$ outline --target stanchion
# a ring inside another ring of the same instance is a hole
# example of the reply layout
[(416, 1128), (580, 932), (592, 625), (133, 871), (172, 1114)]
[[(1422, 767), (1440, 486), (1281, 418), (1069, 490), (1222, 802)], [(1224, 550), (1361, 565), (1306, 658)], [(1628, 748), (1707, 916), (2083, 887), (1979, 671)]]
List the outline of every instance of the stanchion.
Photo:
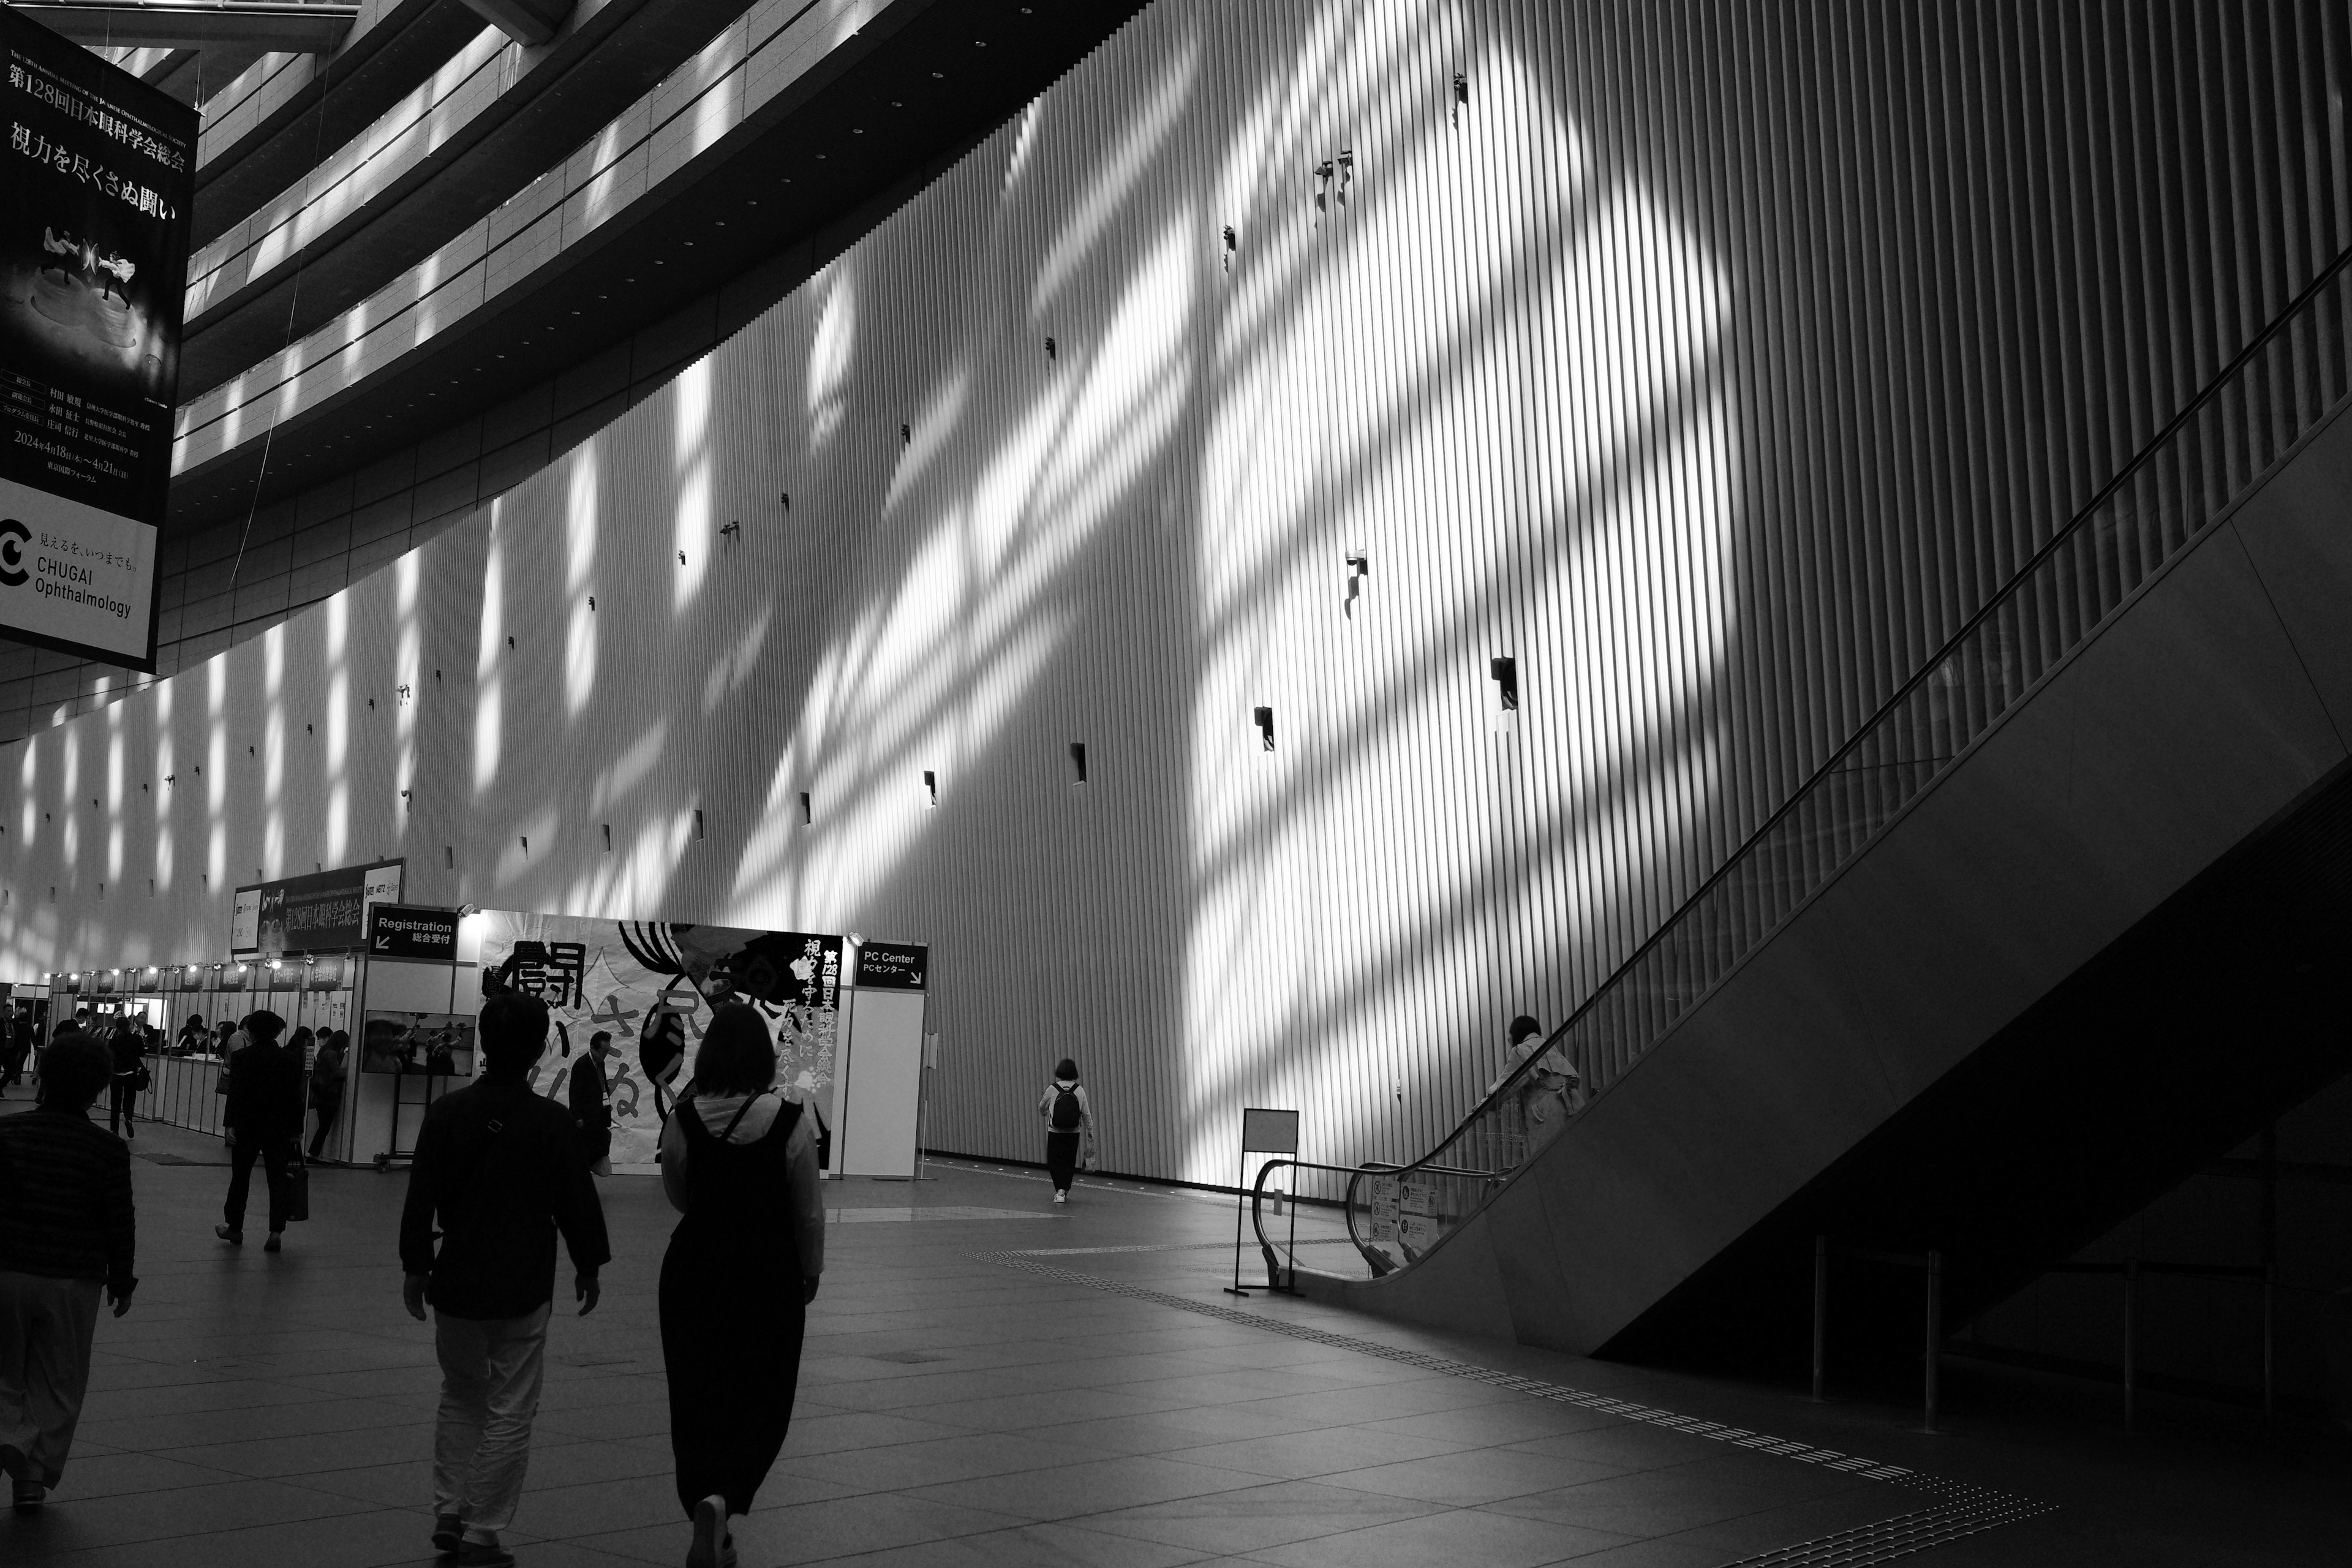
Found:
[(2139, 1259), (2126, 1258), (2125, 1265), (2125, 1314), (2123, 1362), (2124, 1418), (2126, 1432), (2135, 1431), (2137, 1414), (2137, 1308), (2139, 1272)]
[(1812, 1327), (1812, 1357), (1811, 1400), (1815, 1403), (1825, 1402), (1826, 1318), (1829, 1275), (1830, 1243), (1827, 1236), (1816, 1236), (1814, 1265), (1814, 1300)]

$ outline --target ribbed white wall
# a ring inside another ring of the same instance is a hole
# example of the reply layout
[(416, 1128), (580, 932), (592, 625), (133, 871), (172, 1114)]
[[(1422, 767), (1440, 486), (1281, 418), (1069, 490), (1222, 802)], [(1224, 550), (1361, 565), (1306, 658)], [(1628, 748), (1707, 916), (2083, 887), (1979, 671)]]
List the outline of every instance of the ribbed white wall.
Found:
[[(1116, 1167), (1214, 1181), (1228, 1172), (1242, 1103), (1299, 1106), (1315, 1157), (1418, 1153), (1498, 1070), (1504, 1021), (1570, 1006), (2347, 237), (2341, 7), (1594, 5), (1164, 0), (927, 195), (679, 382), (464, 526), (254, 644), (15, 749), (0, 939), (16, 971), (216, 955), (235, 881), (378, 855), (407, 855), (415, 897), (524, 909), (864, 931), (935, 943), (945, 1147), (1026, 1155), (1041, 1073), (1066, 1052), (1087, 1069)], [(1516, 658), (1524, 702), (1515, 737), (1495, 733), (1494, 656)]]

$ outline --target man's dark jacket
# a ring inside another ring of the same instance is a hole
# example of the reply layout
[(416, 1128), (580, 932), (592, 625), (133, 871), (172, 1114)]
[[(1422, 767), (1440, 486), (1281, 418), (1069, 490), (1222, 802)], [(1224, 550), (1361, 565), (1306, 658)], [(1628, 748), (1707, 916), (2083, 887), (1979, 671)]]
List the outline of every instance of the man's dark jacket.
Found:
[(609, 1156), (612, 1143), (612, 1115), (608, 1101), (609, 1089), (602, 1064), (593, 1047), (573, 1066), (567, 1089), (570, 1106), (583, 1142), (583, 1159), (591, 1165)]
[(519, 1076), (485, 1078), (433, 1103), (419, 1133), (401, 1226), (400, 1255), (405, 1273), (430, 1275), (427, 1299), (441, 1313), (462, 1320), (497, 1320), (526, 1316), (553, 1300), (556, 1233), (561, 1230), (576, 1271), (599, 1269), (611, 1257), (601, 1205), (569, 1109), (534, 1092)]
[(257, 1142), (298, 1137), (301, 1130), (304, 1113), (301, 1082), (303, 1065), (299, 1054), (279, 1045), (253, 1043), (232, 1052), (227, 1064), (229, 1085), (222, 1124), (243, 1139)]

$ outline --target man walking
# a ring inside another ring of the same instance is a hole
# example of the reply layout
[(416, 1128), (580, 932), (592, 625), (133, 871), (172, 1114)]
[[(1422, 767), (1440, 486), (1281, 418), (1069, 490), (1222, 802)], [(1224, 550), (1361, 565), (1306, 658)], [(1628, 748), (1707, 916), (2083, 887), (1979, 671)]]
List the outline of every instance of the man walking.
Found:
[(249, 1043), (234, 1050), (227, 1064), (228, 1089), (222, 1121), (232, 1158), (232, 1176), (224, 1206), (224, 1223), (215, 1226), (216, 1237), (233, 1246), (241, 1245), (253, 1167), (257, 1158), (263, 1165), (268, 1194), (268, 1234), (263, 1250), (278, 1253), (293, 1204), (292, 1172), (298, 1155), (302, 1116), (300, 1057), (278, 1046), (284, 1021), (275, 1013), (259, 1009), (244, 1019), (241, 1031)]
[(597, 1272), (610, 1256), (604, 1217), (570, 1110), (533, 1092), (527, 1075), (544, 1049), (550, 1019), (543, 1003), (509, 992), (488, 999), (478, 1018), (483, 1077), (432, 1104), (420, 1131), (399, 1237), (405, 1307), (420, 1321), (432, 1305), (443, 1386), (436, 1440), (434, 1545), (465, 1568), (502, 1568), (515, 1562), (498, 1534), (510, 1523), (521, 1493), (539, 1397), (554, 1285), (556, 1233), (561, 1230), (575, 1270), (574, 1293), (583, 1317), (598, 1303)]
[(591, 1037), (588, 1050), (572, 1069), (568, 1087), (569, 1104), (583, 1142), (583, 1158), (594, 1174), (610, 1175), (609, 1158), (613, 1139), (609, 1086), (604, 1064), (614, 1054), (613, 1037), (609, 1031), (598, 1031)]

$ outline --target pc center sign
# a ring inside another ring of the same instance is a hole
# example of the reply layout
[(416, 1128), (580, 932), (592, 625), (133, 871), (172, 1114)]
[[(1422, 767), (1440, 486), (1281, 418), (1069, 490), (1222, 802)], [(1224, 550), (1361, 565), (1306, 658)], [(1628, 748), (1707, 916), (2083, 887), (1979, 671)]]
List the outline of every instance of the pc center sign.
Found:
[(149, 672), (155, 668), (157, 533), (166, 510), (198, 125), (194, 110), (12, 9), (0, 6), (0, 45), (7, 57), (0, 90), (0, 637)]

